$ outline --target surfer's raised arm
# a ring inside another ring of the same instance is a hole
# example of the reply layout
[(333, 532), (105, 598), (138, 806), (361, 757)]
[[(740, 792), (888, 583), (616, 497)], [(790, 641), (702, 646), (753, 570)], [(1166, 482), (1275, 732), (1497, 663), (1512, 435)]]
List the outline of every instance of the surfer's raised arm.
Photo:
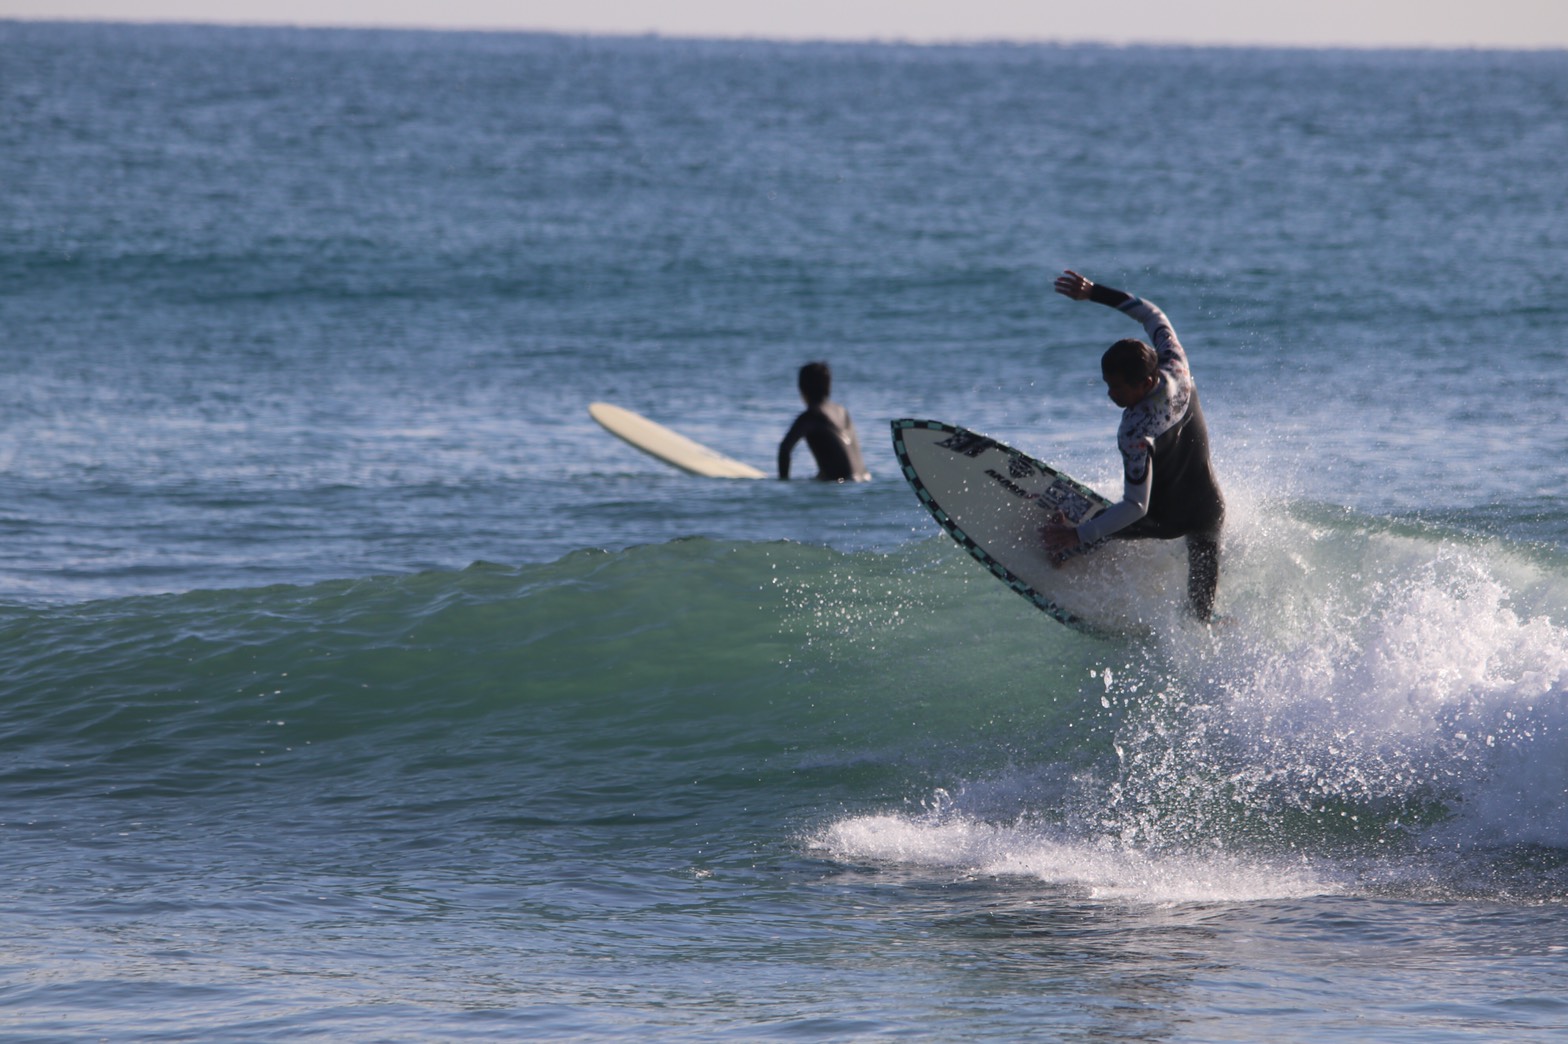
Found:
[(1186, 371), (1187, 363), (1185, 353), (1167, 316), (1154, 304), (1125, 291), (1093, 282), (1072, 270), (1068, 270), (1055, 281), (1055, 291), (1074, 300), (1089, 300), (1121, 311), (1142, 325), (1156, 350), (1157, 364), (1161, 369), (1169, 370), (1176, 366)]
[(1067, 270), (1055, 280), (1055, 291), (1075, 300), (1091, 300), (1111, 307), (1120, 308), (1125, 302), (1134, 299), (1132, 295), (1124, 291), (1094, 283), (1085, 277), (1071, 270)]
[(1088, 298), (1095, 285), (1092, 281), (1078, 273), (1069, 269), (1056, 279), (1054, 286), (1056, 292), (1075, 300), (1084, 300)]

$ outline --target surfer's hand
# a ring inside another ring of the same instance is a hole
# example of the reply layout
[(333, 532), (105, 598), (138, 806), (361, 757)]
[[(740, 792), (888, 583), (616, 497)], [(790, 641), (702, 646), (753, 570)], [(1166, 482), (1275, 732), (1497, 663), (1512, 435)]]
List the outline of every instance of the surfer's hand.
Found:
[(1055, 282), (1055, 291), (1074, 300), (1082, 300), (1087, 299), (1094, 285), (1090, 280), (1071, 270), (1066, 270), (1064, 274), (1058, 277)]
[(1052, 522), (1042, 525), (1039, 530), (1043, 545), (1050, 555), (1053, 566), (1060, 566), (1064, 555), (1078, 547), (1080, 543), (1076, 527), (1068, 523), (1064, 515), (1059, 512)]

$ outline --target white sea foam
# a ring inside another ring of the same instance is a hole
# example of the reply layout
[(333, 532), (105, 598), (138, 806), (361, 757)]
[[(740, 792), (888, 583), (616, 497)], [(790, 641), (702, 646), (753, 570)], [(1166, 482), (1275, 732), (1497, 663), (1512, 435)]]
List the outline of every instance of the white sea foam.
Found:
[[(1100, 896), (1152, 902), (1273, 900), (1385, 885), (1444, 888), (1444, 865), (1461, 878), (1512, 845), (1568, 846), (1568, 632), (1551, 611), (1565, 597), (1557, 566), (1529, 562), (1517, 549), (1350, 518), (1320, 522), (1242, 508), (1228, 569), (1230, 620), (1212, 631), (1189, 623), (1160, 642), (1109, 645), (1082, 694), (1113, 739), (1103, 756), (1090, 745), (1076, 750), (1088, 763), (982, 773), (925, 802), (925, 812), (849, 815), (824, 829), (815, 842), (839, 859), (892, 862), (951, 874), (1034, 878)], [(1460, 856), (1460, 866), (1422, 857), (1444, 852)]]
[[(1177, 641), (1160, 650), (1160, 691), (1143, 716), (1131, 717), (1121, 743), (1151, 765), (1163, 759), (1173, 772), (1191, 771), (1197, 762), (1256, 792), (1279, 792), (1279, 780), (1305, 785), (1303, 807), (1438, 800), (1446, 809), (1441, 835), (1447, 843), (1568, 845), (1568, 630), (1551, 616), (1563, 593), (1557, 571), (1534, 566), (1506, 548), (1365, 524), (1324, 526), (1277, 520), (1268, 534), (1244, 533), (1232, 572), (1239, 581), (1236, 623), (1207, 642)], [(1292, 584), (1277, 584), (1279, 575), (1293, 571)]]
[(908, 815), (886, 814), (850, 817), (831, 824), (814, 841), (837, 860), (878, 861), (932, 869), (958, 877), (994, 876), (1034, 879), (1054, 885), (1082, 889), (1088, 897), (1148, 903), (1203, 902), (1239, 902), (1333, 894), (1342, 889), (1335, 880), (1302, 863), (1291, 864), (1224, 854), (1157, 855), (1108, 840), (1088, 841), (1069, 839), (1050, 829), (1025, 823), (995, 824), (961, 814)]

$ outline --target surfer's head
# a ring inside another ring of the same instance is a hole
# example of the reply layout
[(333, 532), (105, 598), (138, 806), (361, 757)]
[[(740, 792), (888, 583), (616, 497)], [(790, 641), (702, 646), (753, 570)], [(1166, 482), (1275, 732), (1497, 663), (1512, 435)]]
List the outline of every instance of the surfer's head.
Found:
[(831, 387), (831, 373), (828, 363), (821, 361), (816, 361), (803, 365), (800, 369), (798, 379), (798, 387), (803, 400), (809, 405), (817, 405), (829, 399)]
[(1140, 401), (1153, 389), (1157, 380), (1158, 357), (1150, 346), (1140, 340), (1128, 338), (1116, 342), (1101, 356), (1102, 374), (1112, 401), (1122, 408), (1128, 408)]

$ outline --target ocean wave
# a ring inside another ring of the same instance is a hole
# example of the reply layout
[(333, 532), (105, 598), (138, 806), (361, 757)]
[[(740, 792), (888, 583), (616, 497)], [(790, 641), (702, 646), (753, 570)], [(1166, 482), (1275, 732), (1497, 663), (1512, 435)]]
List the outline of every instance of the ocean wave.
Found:
[[(243, 785), (297, 803), (330, 781), (394, 787), (438, 806), (443, 788), (505, 783), (535, 817), (564, 823), (611, 815), (629, 793), (668, 793), (701, 782), (704, 802), (767, 801), (786, 809), (836, 855), (1054, 874), (1040, 844), (1118, 855), (1122, 875), (1140, 858), (1252, 853), (1233, 870), (1239, 895), (1260, 858), (1277, 868), (1304, 856), (1377, 861), (1439, 850), (1568, 849), (1568, 629), (1568, 567), (1561, 555), (1465, 534), (1304, 508), (1237, 515), (1225, 566), (1225, 622), (1212, 630), (1180, 619), (1177, 592), (1152, 592), (1173, 606), (1170, 625), (1153, 636), (1093, 637), (1063, 628), (1008, 591), (943, 537), (887, 552), (691, 539), (614, 551), (579, 551), (549, 564), (508, 567), (479, 563), (461, 571), (9, 609), (0, 627), (12, 668), (0, 723), (10, 801), (94, 790), (150, 795), (209, 794), (221, 806)], [(936, 791), (958, 796), (935, 823), (910, 810)], [(1334, 872), (1303, 868), (1300, 888), (1341, 887)]]

